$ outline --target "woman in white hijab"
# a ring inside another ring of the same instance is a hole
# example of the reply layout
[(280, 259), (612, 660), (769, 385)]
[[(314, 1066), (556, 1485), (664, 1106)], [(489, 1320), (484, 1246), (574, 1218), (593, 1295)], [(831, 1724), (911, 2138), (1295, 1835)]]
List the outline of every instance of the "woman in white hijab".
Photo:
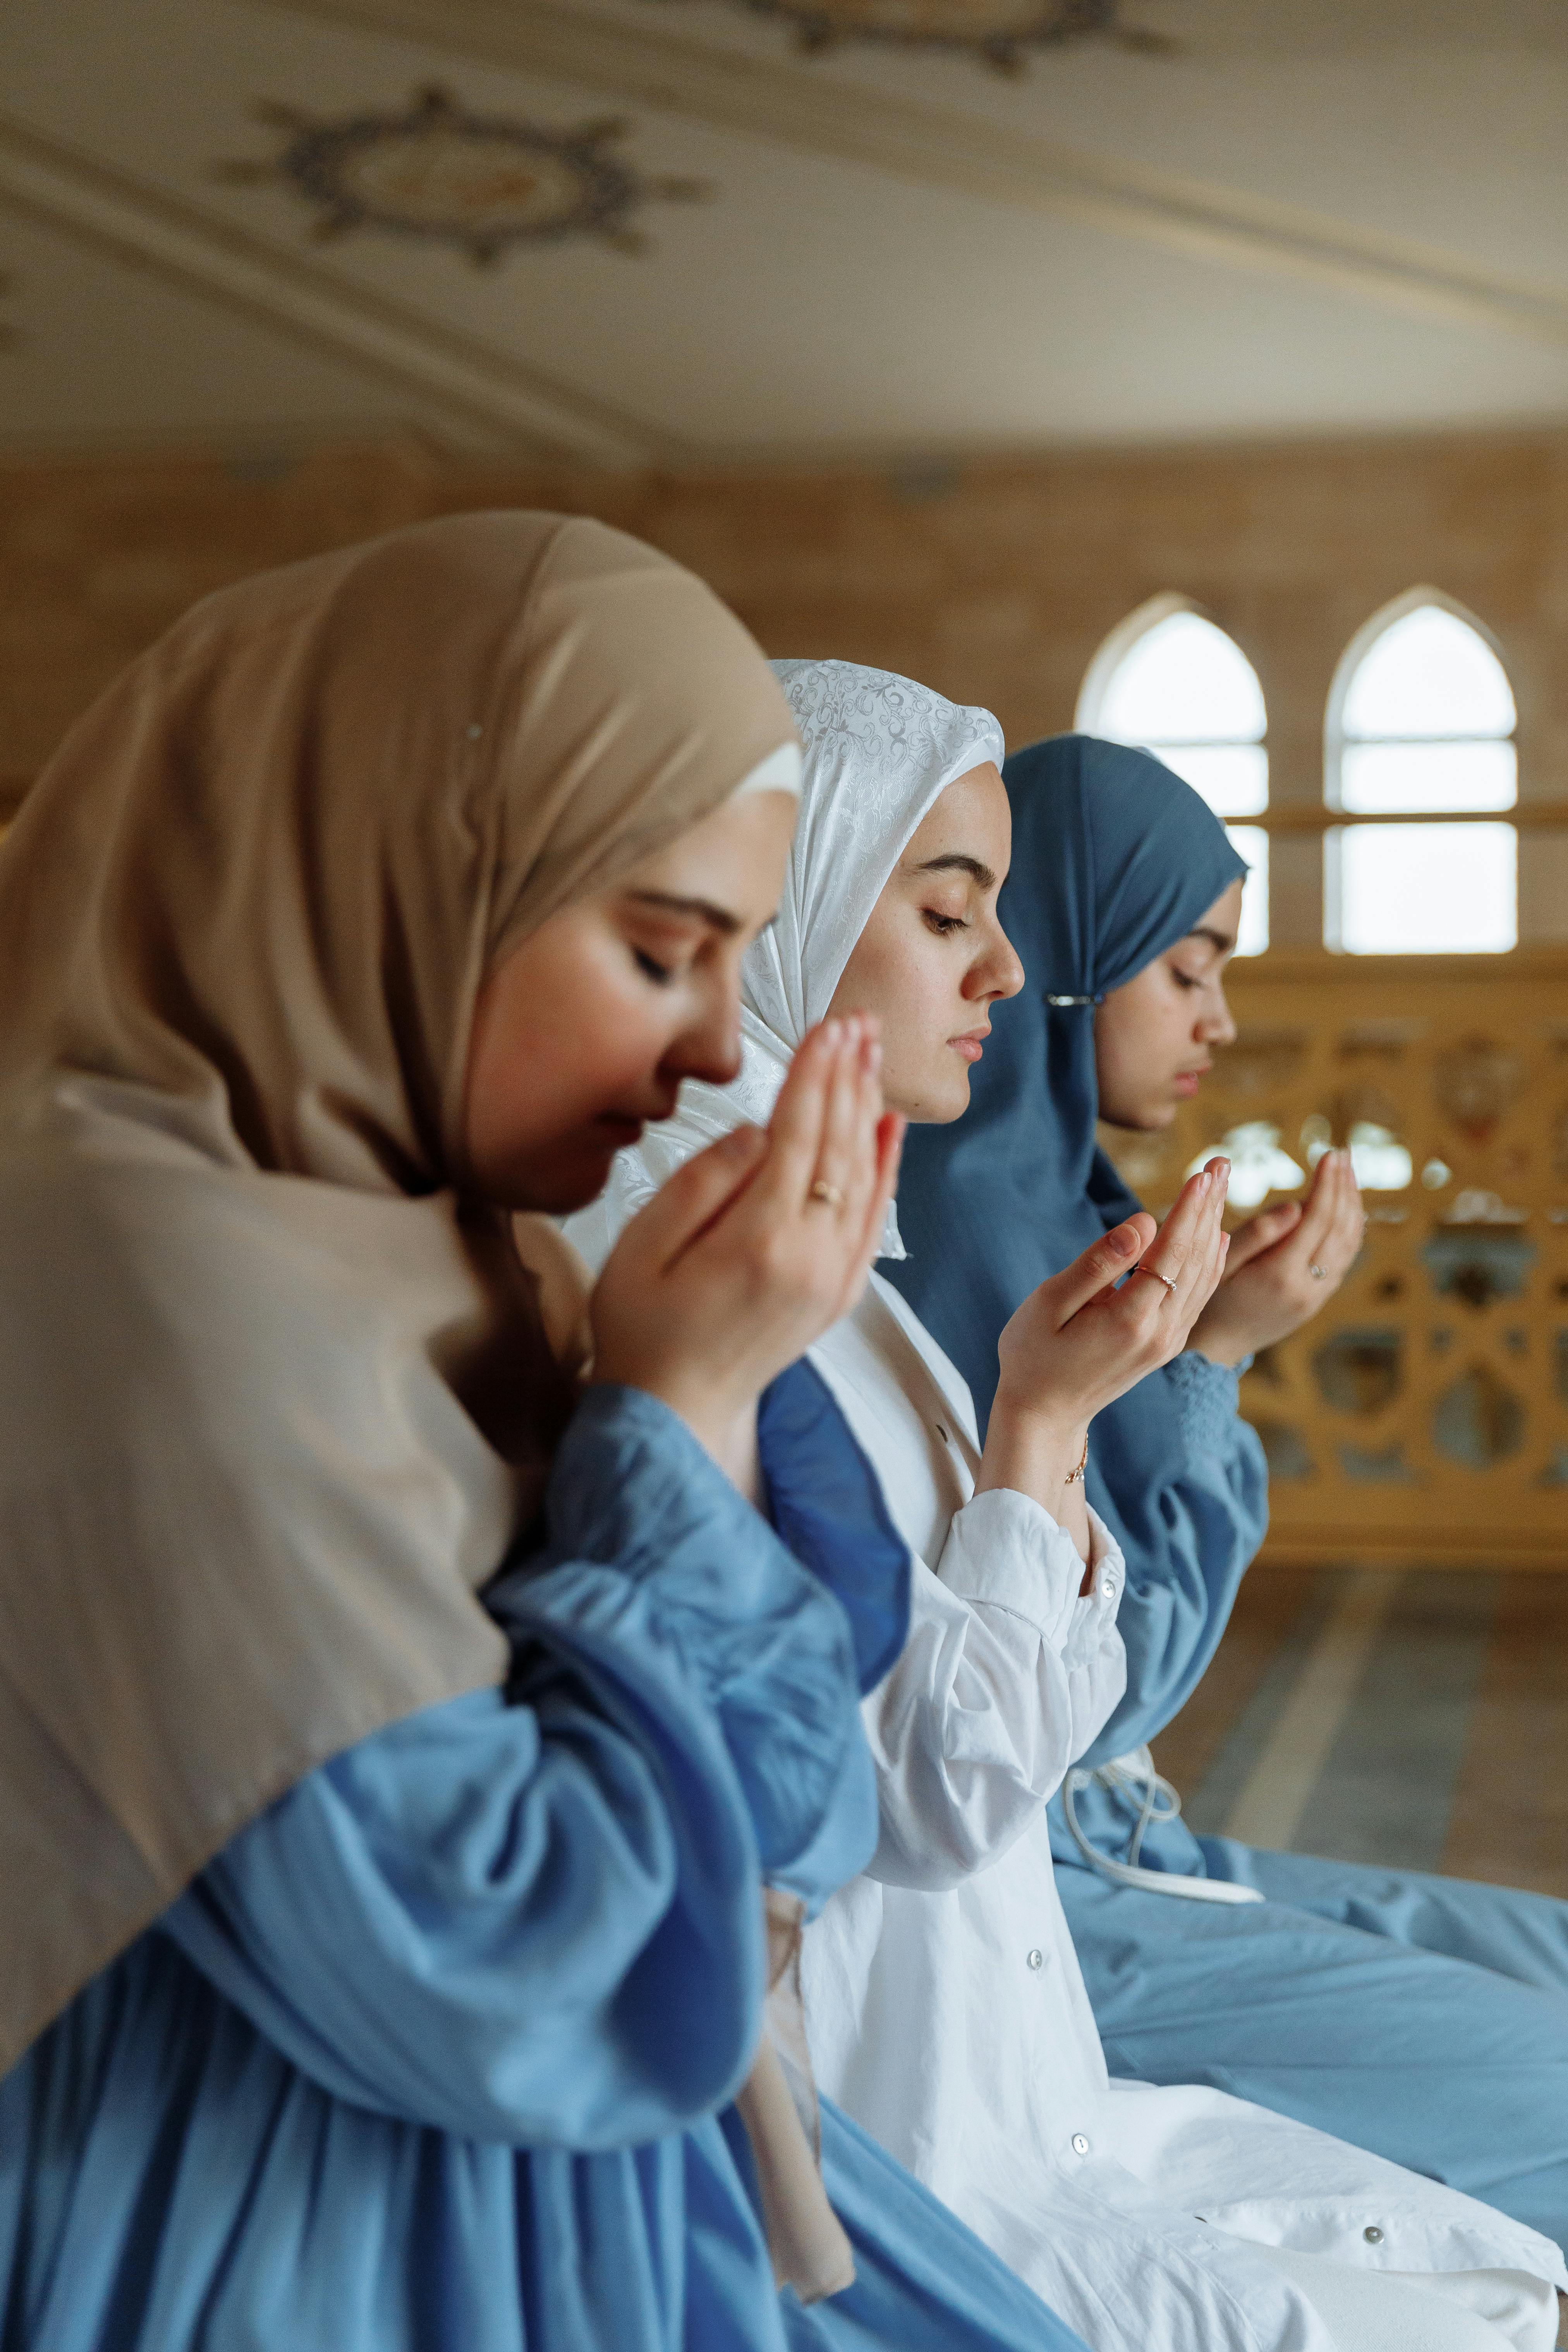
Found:
[[(810, 1350), (879, 1474), (890, 1510), (916, 1556), (910, 1642), (865, 1709), (879, 1773), (881, 1839), (868, 1872), (835, 1896), (805, 1937), (805, 2014), (822, 2086), (971, 2223), (1100, 2352), (1545, 2352), (1555, 2337), (1555, 2285), (1568, 2283), (1556, 2248), (1489, 2208), (1301, 2126), (1208, 2088), (1110, 2082), (1054, 1883), (1044, 1805), (1121, 1693), (1120, 1558), (1075, 1477), (1091, 1413), (1181, 1348), (1223, 1265), (1223, 1181), (1194, 1178), (1162, 1232), (1137, 1216), (1034, 1294), (1002, 1336), (1002, 1381), (983, 1454), (965, 1384), (895, 1292), (875, 1276), (862, 1304)], [(744, 961), (745, 1070), (734, 1087), (688, 1087), (679, 1116), (616, 1165), (609, 1192), (575, 1231), (593, 1255), (684, 1155), (741, 1119), (763, 1118), (805, 1026), (830, 1011), (881, 1014), (887, 1100), (915, 1120), (960, 1116), (994, 1004), (1023, 983), (994, 913), (1010, 845), (996, 723), (901, 679), (837, 663), (775, 664), (806, 746), (805, 796), (780, 918)], [(891, 1215), (882, 1254), (902, 1254)]]

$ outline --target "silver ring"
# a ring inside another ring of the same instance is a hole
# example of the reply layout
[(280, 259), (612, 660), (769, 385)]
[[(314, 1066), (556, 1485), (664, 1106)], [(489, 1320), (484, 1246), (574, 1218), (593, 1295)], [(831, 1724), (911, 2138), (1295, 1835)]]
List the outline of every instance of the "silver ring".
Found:
[(1314, 1264), (1309, 1266), (1308, 1271), (1312, 1279), (1325, 1280), (1327, 1276), (1327, 1269), (1321, 1265)]
[(1152, 1266), (1141, 1265), (1133, 1270), (1134, 1274), (1149, 1276), (1164, 1285), (1168, 1291), (1173, 1293), (1177, 1286), (1173, 1279), (1166, 1276)]
[(843, 1207), (845, 1197), (841, 1190), (826, 1180), (818, 1179), (811, 1185), (808, 1197), (813, 1201), (821, 1202), (836, 1211)]

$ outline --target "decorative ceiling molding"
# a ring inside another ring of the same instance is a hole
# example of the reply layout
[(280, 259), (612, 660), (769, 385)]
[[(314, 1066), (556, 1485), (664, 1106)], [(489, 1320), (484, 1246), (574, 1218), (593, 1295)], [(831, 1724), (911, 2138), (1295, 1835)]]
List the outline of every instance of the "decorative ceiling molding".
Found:
[(592, 16), (554, 0), (252, 0), (255, 4), (384, 37), (400, 37), (512, 71), (532, 74), (717, 127), (1015, 208), (1079, 219), (1108, 230), (1250, 269), (1310, 280), (1401, 310), (1439, 316), (1554, 345), (1568, 345), (1568, 290), (1509, 278), (1436, 248), (1364, 230), (1327, 215), (1062, 145), (956, 109), (924, 103), (834, 79), (811, 66), (756, 58), (665, 32)]
[(470, 112), (440, 84), (426, 84), (402, 110), (363, 108), (345, 116), (319, 118), (279, 100), (261, 101), (252, 112), (283, 139), (281, 151), (271, 162), (231, 161), (215, 164), (212, 176), (233, 185), (282, 184), (316, 209), (312, 236), (320, 243), (364, 230), (453, 245), (480, 267), (493, 265), (512, 245), (542, 245), (574, 236), (595, 236), (623, 254), (643, 254), (650, 242), (634, 222), (650, 200), (703, 201), (714, 194), (710, 184), (688, 177), (647, 176), (611, 150), (627, 136), (630, 123), (616, 116), (562, 125)]
[(1148, 55), (1176, 55), (1181, 45), (1158, 33), (1121, 23), (1121, 0), (734, 0), (734, 5), (792, 25), (799, 47), (809, 55), (853, 41), (970, 54), (1004, 73), (1024, 72), (1030, 50), (1098, 40)]
[(490, 443), (549, 446), (576, 459), (621, 468), (674, 460), (685, 453), (666, 437), (467, 335), (444, 328), (404, 305), (351, 283), (312, 260), (278, 248), (235, 226), (100, 163), (0, 113), (0, 205), (42, 221), (130, 266), (146, 270), (402, 388), (472, 434), (477, 425)]

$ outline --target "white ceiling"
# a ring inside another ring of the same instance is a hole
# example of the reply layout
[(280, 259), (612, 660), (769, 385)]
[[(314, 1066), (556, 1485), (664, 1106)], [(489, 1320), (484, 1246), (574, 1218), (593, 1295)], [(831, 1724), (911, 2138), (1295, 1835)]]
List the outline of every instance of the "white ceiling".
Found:
[[(1164, 55), (1100, 40), (1036, 50), (1015, 78), (963, 53), (860, 41), (805, 57), (783, 18), (742, 0), (10, 0), (0, 24), (0, 446), (16, 450), (195, 439), (239, 446), (407, 426), (460, 447), (637, 464), (1432, 425), (1568, 417), (1568, 5), (1541, 0), (1122, 0), (1122, 22), (1177, 45)], [(649, 248), (633, 256), (589, 236), (511, 248), (483, 269), (457, 247), (363, 229), (322, 244), (310, 235), (316, 213), (290, 184), (215, 177), (224, 160), (275, 160), (287, 133), (253, 119), (259, 100), (321, 120), (400, 110), (432, 81), (474, 113), (561, 127), (615, 113), (631, 126), (611, 151), (644, 177), (708, 181), (706, 203), (651, 195), (635, 217)], [(974, 20), (1021, 0), (907, 0), (905, 14)], [(868, 0), (816, 0), (848, 15)]]

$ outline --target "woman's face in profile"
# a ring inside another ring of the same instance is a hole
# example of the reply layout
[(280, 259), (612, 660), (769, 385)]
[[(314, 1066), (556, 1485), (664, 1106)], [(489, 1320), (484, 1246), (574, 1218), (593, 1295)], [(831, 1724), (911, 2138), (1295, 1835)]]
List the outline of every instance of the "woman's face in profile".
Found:
[(1229, 886), (1193, 929), (1121, 987), (1110, 992), (1095, 1013), (1095, 1047), (1100, 1117), (1111, 1125), (1153, 1132), (1171, 1126), (1183, 1102), (1194, 1096), (1212, 1062), (1213, 1050), (1234, 1040), (1236, 1032), (1224, 992), (1224, 972), (1236, 946), (1243, 885), (1239, 879)]
[(742, 953), (773, 916), (798, 807), (792, 794), (764, 791), (729, 802), (595, 894), (550, 918), (485, 979), (476, 1009), (466, 1077), (465, 1137), (468, 1171), (479, 1192), (504, 1208), (564, 1213), (588, 1204), (604, 1188), (615, 1153), (639, 1139), (645, 1125), (670, 1116), (683, 1078), (726, 1084), (739, 1072), (740, 974)]
[(996, 765), (987, 762), (965, 773), (942, 792), (908, 844), (848, 961), (829, 1007), (831, 1013), (871, 1012), (880, 1017), (883, 1054), (883, 1088), (887, 1106), (917, 1122), (940, 1123), (956, 1119), (969, 1105), (971, 1068), (982, 1056), (994, 1003), (1016, 993), (1023, 983), (1023, 969), (997, 919), (996, 900), (1011, 856), (1011, 811)]

